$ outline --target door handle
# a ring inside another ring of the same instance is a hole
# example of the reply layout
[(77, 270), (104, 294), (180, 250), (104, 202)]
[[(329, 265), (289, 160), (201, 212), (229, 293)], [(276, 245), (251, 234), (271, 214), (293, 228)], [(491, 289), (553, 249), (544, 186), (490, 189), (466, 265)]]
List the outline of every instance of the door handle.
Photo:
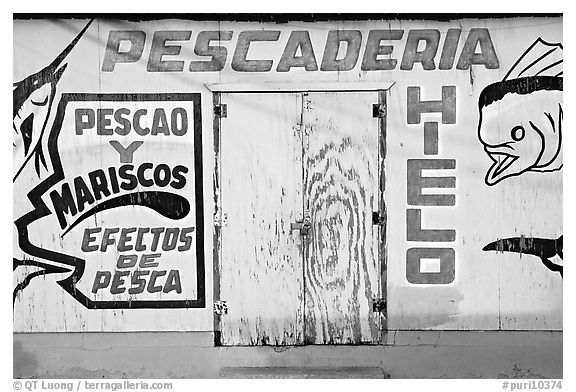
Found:
[(299, 230), (301, 236), (306, 236), (308, 235), (311, 228), (311, 221), (310, 217), (306, 216), (303, 220), (297, 220), (295, 221), (297, 222), (291, 223), (290, 227), (292, 231)]

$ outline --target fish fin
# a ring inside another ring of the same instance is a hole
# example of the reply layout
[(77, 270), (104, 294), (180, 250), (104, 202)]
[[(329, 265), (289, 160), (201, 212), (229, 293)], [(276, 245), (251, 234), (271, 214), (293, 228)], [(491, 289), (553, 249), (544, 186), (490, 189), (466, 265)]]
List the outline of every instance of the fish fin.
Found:
[(33, 153), (34, 155), (35, 165), (35, 169), (38, 176), (40, 177), (42, 169), (42, 167), (46, 170), (48, 169), (46, 161), (44, 156), (44, 152), (39, 143), (36, 147)]
[(550, 113), (546, 112), (544, 112), (545, 115), (548, 119), (552, 127), (552, 132), (555, 133), (556, 133), (556, 125), (554, 119)]
[[(546, 162), (540, 162), (542, 155), (539, 159), (537, 164), (532, 166), (531, 170), (539, 172), (549, 172), (559, 170), (562, 168), (562, 130), (563, 114), (562, 105), (558, 102), (558, 121), (556, 122), (553, 115), (548, 112), (543, 112), (548, 121), (548, 125), (544, 126), (548, 135), (554, 134), (556, 136), (548, 138), (548, 142), (551, 148), (556, 143), (556, 150), (546, 154)], [(536, 129), (532, 122), (530, 122), (531, 125), (538, 133), (540, 129)], [(549, 127), (552, 133), (548, 132)], [(544, 152), (546, 149), (546, 145), (543, 150)]]
[(543, 74), (550, 76), (555, 75), (563, 71), (563, 47), (561, 43), (552, 43), (545, 41), (540, 36), (527, 48), (511, 67), (502, 80), (508, 80), (523, 77), (528, 77)]
[(47, 165), (43, 151), (44, 150), (40, 150), (39, 156), (40, 154), (40, 160), (44, 168), (44, 169), (48, 170)]
[(541, 260), (544, 265), (550, 270), (553, 272), (559, 272), (562, 277), (563, 277), (563, 266), (552, 263), (551, 261), (546, 258), (542, 257)]

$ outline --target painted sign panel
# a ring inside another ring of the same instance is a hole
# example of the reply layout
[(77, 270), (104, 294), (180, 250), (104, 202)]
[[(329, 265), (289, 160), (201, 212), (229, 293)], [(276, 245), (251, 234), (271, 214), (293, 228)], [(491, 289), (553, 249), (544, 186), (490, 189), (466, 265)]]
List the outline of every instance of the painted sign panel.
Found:
[[(73, 273), (58, 284), (86, 308), (132, 308), (203, 307), (205, 299), (202, 233), (202, 201), (196, 201), (196, 189), (202, 187), (201, 176), (196, 176), (195, 165), (201, 166), (201, 149), (193, 146), (201, 143), (199, 110), (200, 98), (197, 94), (63, 94), (58, 106), (54, 125), (48, 137), (47, 152), (35, 147), (36, 154), (44, 154), (50, 160), (53, 172), (28, 193), (33, 208), (16, 221), (22, 254), (40, 258), (42, 262), (28, 263), (26, 256), (15, 260), (15, 267), (46, 267), (44, 274), (60, 268), (72, 269)], [(59, 235), (60, 247), (56, 250), (37, 248), (33, 244), (41, 241), (48, 228)], [(29, 273), (15, 289), (15, 296), (25, 289), (31, 278)], [(171, 154), (161, 157), (157, 150), (169, 148)], [(48, 165), (34, 169), (39, 178)], [(18, 180), (25, 167), (15, 175), (16, 187), (21, 184)], [(92, 151), (98, 145), (97, 153)]]
[[(233, 162), (220, 161), (220, 140), (214, 138), (214, 92), (219, 91), (282, 93), (373, 91), (385, 90), (383, 141), (378, 147), (382, 194), (378, 222), (382, 225), (379, 248), (383, 255), (380, 296), (386, 300), (386, 324), (389, 329), (562, 329), (563, 242), (562, 203), (563, 42), (561, 17), (517, 17), (488, 19), (299, 21), (286, 23), (194, 20), (182, 19), (135, 21), (105, 19), (85, 20), (19, 20), (14, 22), (14, 288), (14, 323), (16, 331), (151, 330), (213, 330), (213, 303), (220, 298), (221, 268), (228, 261), (215, 241), (219, 229), (225, 242), (226, 228), (214, 228), (214, 216), (228, 211), (218, 202), (236, 198), (252, 208), (250, 192), (224, 195), (218, 181), (238, 169)], [(290, 108), (276, 107), (265, 113), (271, 124), (282, 123)], [(250, 117), (246, 103), (231, 101), (229, 109)], [(229, 251), (229, 255), (249, 253), (248, 244), (262, 239), (254, 238)], [(362, 135), (362, 127), (347, 123), (345, 132)], [(319, 173), (309, 189), (324, 182), (327, 173)], [(330, 266), (330, 255), (318, 253), (321, 265)], [(238, 143), (250, 143), (250, 135), (234, 135)], [(328, 183), (326, 193), (337, 192), (337, 184)], [(281, 284), (268, 295), (282, 297)], [(282, 248), (278, 254), (292, 255), (294, 249)], [(369, 181), (359, 172), (358, 184)], [(247, 151), (262, 145), (252, 141)], [(247, 217), (264, 212), (247, 210)], [(286, 150), (299, 141), (286, 141)]]
[[(51, 274), (65, 275), (56, 284), (86, 309), (204, 308), (205, 296), (202, 173), (201, 100), (199, 93), (139, 94), (109, 94), (61, 93), (58, 102), (54, 99), (58, 81), (67, 66), (57, 68), (82, 35), (82, 31), (57, 59), (39, 73), (16, 83), (14, 95), (14, 182), (15, 192), (28, 197), (15, 203), (15, 229), (18, 241), (14, 249), (14, 306), (32, 281)], [(46, 126), (52, 110), (54, 114), (51, 126)]]

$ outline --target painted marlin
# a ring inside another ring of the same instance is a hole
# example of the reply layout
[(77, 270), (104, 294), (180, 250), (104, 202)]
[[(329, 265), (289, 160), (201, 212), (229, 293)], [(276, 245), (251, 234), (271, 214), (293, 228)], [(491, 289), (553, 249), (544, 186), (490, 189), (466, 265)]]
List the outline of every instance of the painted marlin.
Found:
[[(34, 160), (35, 171), (39, 178), (41, 177), (41, 165), (48, 171), (43, 146), (44, 139), (56, 93), (57, 84), (65, 71), (67, 64), (62, 64), (65, 59), (75, 46), (93, 21), (91, 19), (80, 32), (64, 50), (47, 66), (38, 72), (31, 75), (13, 85), (13, 149), (14, 171), (13, 183), (15, 182), (22, 171), (30, 161)], [(73, 268), (66, 267), (50, 262), (30, 258), (25, 253), (13, 258), (13, 267), (14, 285), (13, 298), (14, 302), (17, 296), (30, 282), (35, 277), (52, 273), (71, 272)], [(21, 250), (20, 245), (21, 240), (19, 236), (13, 248)]]
[(62, 64), (64, 60), (78, 42), (93, 21), (91, 19), (87, 24), (68, 46), (47, 66), (38, 72), (31, 75), (13, 85), (13, 146), (14, 174), (13, 181), (15, 181), (29, 161), (34, 159), (36, 174), (40, 177), (41, 165), (46, 169), (46, 163), (42, 143), (43, 136), (46, 130), (56, 93), (56, 86), (68, 64)]
[(559, 264), (559, 260), (563, 260), (563, 235), (556, 239), (532, 238), (523, 236), (510, 238), (500, 239), (489, 244), (484, 247), (482, 251), (511, 252), (536, 256), (539, 257), (543, 264), (551, 271), (560, 273), (563, 278), (563, 266)]
[(478, 104), (479, 109), (478, 136), (492, 162), (485, 178), (485, 184), (492, 186), (507, 178), (520, 175), (526, 172), (548, 172), (560, 170), (563, 166), (562, 145), (562, 130), (563, 112), (562, 108), (563, 74), (562, 43), (550, 44), (538, 38), (520, 57), (501, 81), (488, 85), (481, 93)]

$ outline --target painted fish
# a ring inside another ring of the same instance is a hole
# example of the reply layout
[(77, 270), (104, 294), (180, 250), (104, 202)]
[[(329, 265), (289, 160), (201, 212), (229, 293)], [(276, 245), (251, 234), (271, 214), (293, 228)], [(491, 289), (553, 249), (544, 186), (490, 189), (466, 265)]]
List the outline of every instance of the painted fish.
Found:
[[(74, 47), (93, 21), (91, 19), (69, 45), (47, 66), (38, 72), (29, 76), (13, 85), (13, 156), (14, 172), (13, 183), (27, 165), (33, 158), (36, 172), (40, 178), (41, 165), (47, 169), (42, 143), (44, 134), (47, 128), (53, 103), (55, 98), (57, 85), (68, 64), (61, 64)], [(54, 273), (71, 272), (72, 268), (57, 265), (53, 263), (30, 258), (25, 254), (20, 254), (18, 258), (13, 257), (13, 304), (17, 297), (28, 285), (33, 278), (44, 275)], [(21, 237), (17, 235), (14, 239), (14, 249), (21, 249), (20, 245)]]
[(531, 255), (539, 257), (543, 264), (550, 270), (554, 272), (558, 272), (563, 278), (563, 265), (559, 264), (559, 260), (563, 260), (563, 235), (556, 239), (532, 238), (523, 236), (510, 238), (501, 239), (484, 246), (483, 251), (511, 252)]
[(492, 161), (485, 178), (485, 184), (492, 186), (507, 178), (520, 175), (526, 172), (548, 172), (560, 170), (563, 166), (562, 145), (562, 123), (563, 119), (562, 98), (563, 89), (562, 44), (550, 44), (539, 38), (523, 54), (512, 67), (503, 80), (492, 84), (482, 90), (479, 100), (479, 109), (478, 136), (486, 153)]
[(13, 180), (14, 182), (29, 161), (33, 158), (36, 172), (40, 176), (40, 164), (46, 169), (46, 162), (42, 145), (42, 139), (47, 126), (55, 96), (57, 84), (66, 68), (67, 64), (62, 65), (64, 60), (74, 47), (94, 20), (90, 20), (87, 24), (68, 46), (55, 58), (53, 62), (38, 72), (29, 76), (13, 85), (13, 145), (14, 175)]

